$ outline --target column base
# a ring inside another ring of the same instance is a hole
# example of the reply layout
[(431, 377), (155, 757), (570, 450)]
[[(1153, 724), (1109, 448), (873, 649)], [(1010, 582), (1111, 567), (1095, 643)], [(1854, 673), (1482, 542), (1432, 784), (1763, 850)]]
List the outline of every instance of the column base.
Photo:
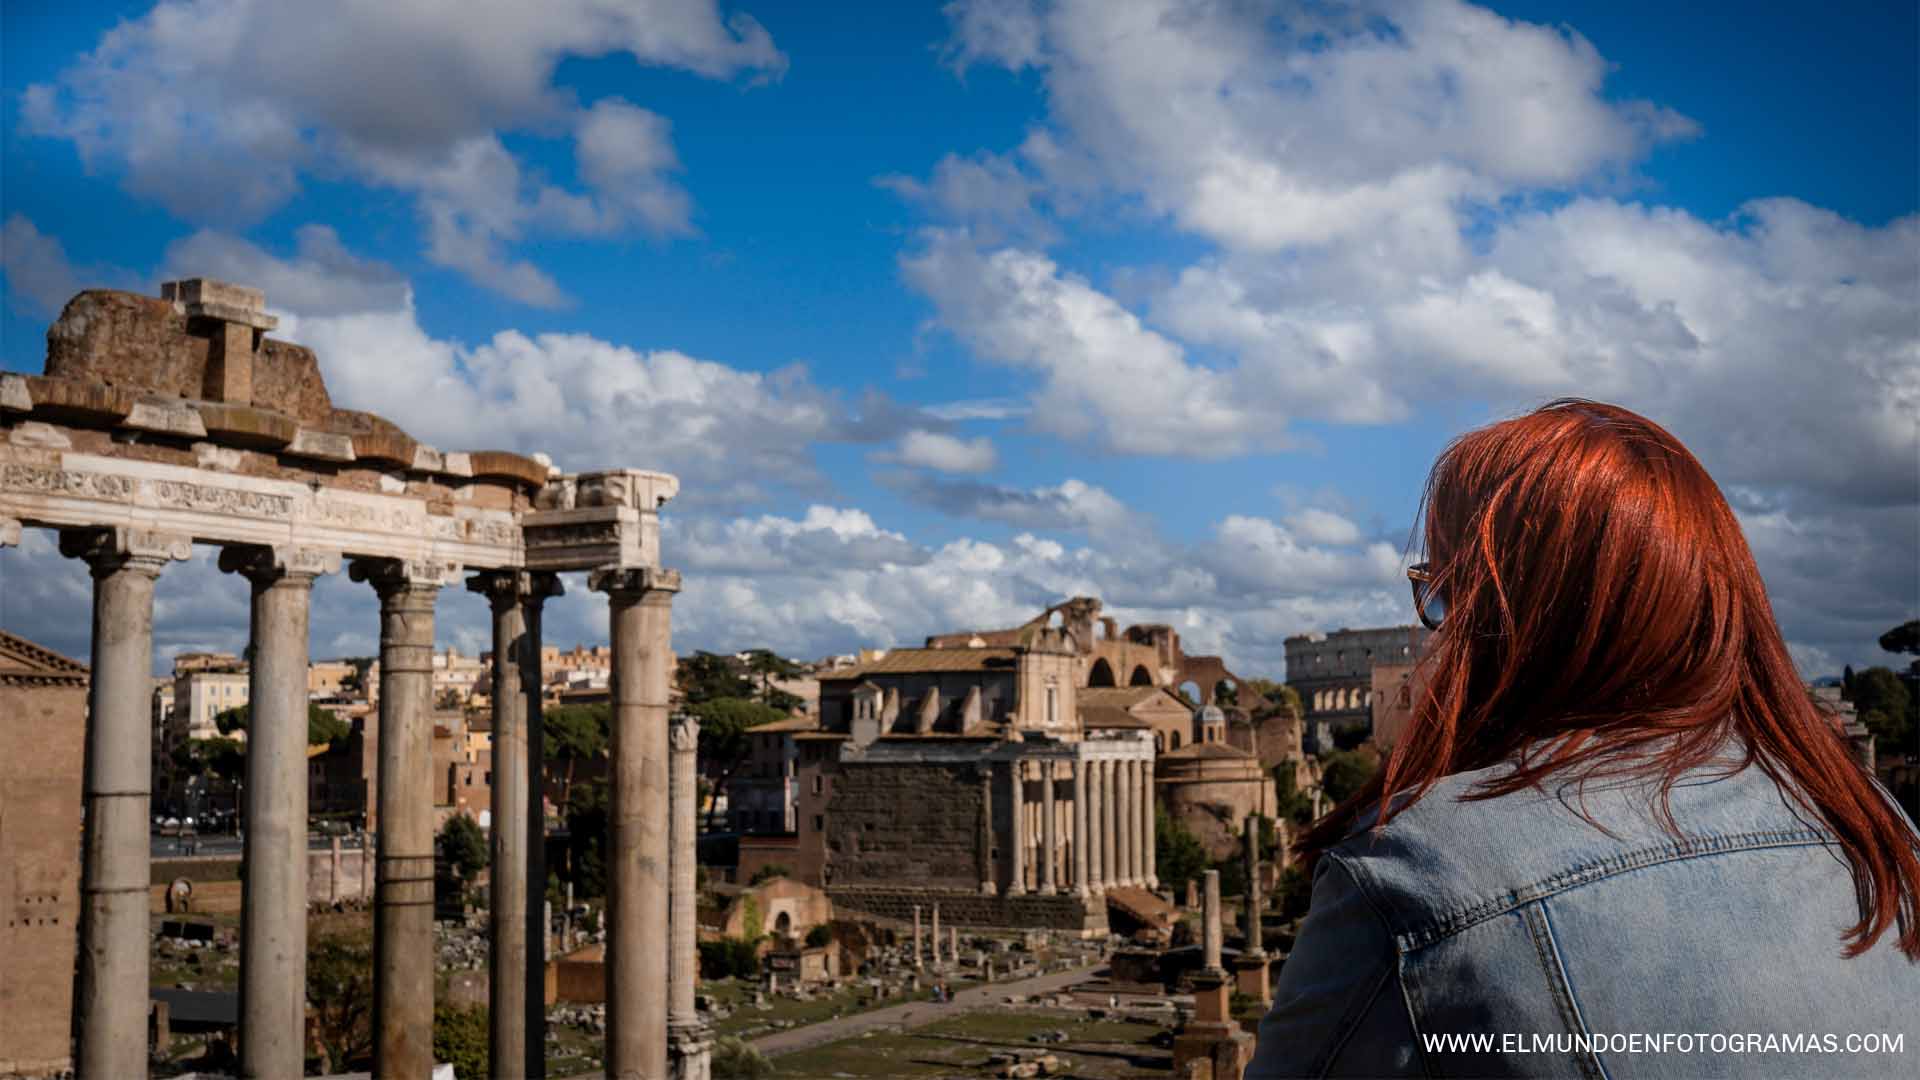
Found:
[(1260, 1003), (1263, 1007), (1271, 1004), (1270, 971), (1269, 958), (1263, 952), (1244, 954), (1235, 964), (1235, 989)]
[(1012, 897), (1022, 896), (1026, 895), (1027, 890), (1022, 885), (1016, 884), (1009, 887), (1006, 893), (1007, 896)]
[(1057, 895), (1057, 891), (1055, 887), (1051, 885), (1042, 885), (1037, 891), (1036, 895), (1049, 897)]
[(991, 882), (983, 882), (980, 887), (980, 895), (990, 897), (999, 895), (999, 891), (996, 885)]
[(668, 1023), (669, 1080), (711, 1080), (711, 1055), (713, 1043), (710, 1028), (703, 1022), (695, 1021), (691, 1023)]

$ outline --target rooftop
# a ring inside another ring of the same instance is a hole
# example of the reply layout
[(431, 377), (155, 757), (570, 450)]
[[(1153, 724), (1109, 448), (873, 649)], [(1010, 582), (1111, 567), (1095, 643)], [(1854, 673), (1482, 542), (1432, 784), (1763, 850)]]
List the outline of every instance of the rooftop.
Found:
[(1017, 667), (1019, 651), (1014, 648), (906, 648), (890, 650), (885, 655), (852, 666), (824, 673), (820, 677), (821, 682), (838, 682), (857, 681), (876, 675), (954, 673), (1000, 670), (1011, 671)]

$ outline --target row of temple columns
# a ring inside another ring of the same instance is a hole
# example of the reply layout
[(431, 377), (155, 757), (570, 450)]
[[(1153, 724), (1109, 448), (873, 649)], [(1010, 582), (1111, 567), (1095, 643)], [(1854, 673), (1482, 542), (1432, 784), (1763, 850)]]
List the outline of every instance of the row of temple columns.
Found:
[(1055, 895), (1066, 890), (1081, 898), (1114, 887), (1158, 888), (1154, 835), (1153, 761), (1143, 758), (1039, 758), (1013, 762), (1011, 790), (1013, 806), (1011, 872), (1005, 895)]
[[(614, 715), (607, 927), (608, 1075), (666, 1080), (672, 1045), (675, 1077), (704, 1080), (706, 1037), (694, 1011), (695, 726), (668, 720), (671, 603), (679, 575), (652, 569), (595, 571), (589, 586), (608, 595), (612, 613)], [(121, 528), (63, 531), (62, 553), (86, 560), (93, 579), (92, 672), (83, 784), (85, 808), (75, 1019), (79, 1076), (143, 1076), (147, 1068), (149, 813), (151, 790), (150, 682), (155, 584), (167, 563), (191, 555), (188, 537)], [(339, 553), (236, 545), (222, 549), (220, 567), (251, 582), (250, 717), (246, 760), (240, 991), (240, 1066), (244, 1077), (298, 1077), (304, 1065), (307, 868), (306, 681), (311, 590), (317, 575), (339, 569)], [(431, 787), (431, 657), (437, 596), (459, 568), (424, 562), (360, 557), (349, 570), (379, 596), (381, 625), (374, 984), (375, 1076), (420, 1079), (432, 1071), (434, 815)], [(502, 570), (481, 572), (468, 583), (492, 602), (494, 633), (490, 1050), (494, 1077), (544, 1075), (545, 884), (539, 655), (541, 605), (561, 590), (555, 575)]]

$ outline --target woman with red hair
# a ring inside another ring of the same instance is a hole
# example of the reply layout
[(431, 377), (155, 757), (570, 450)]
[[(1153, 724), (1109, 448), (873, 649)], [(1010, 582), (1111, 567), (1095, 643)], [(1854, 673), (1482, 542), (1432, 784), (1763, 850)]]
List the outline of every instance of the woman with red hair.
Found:
[(1625, 408), (1565, 399), (1460, 437), (1435, 463), (1423, 502), (1425, 561), (1410, 569), (1417, 613), (1436, 632), (1417, 672), (1414, 717), (1372, 781), (1307, 832), (1299, 852), (1314, 881), (1310, 911), (1282, 971), (1247, 1079), (1289, 1076), (1920, 1076), (1920, 834), (1855, 758), (1797, 678), (1737, 520), (1705, 469), (1668, 431)]

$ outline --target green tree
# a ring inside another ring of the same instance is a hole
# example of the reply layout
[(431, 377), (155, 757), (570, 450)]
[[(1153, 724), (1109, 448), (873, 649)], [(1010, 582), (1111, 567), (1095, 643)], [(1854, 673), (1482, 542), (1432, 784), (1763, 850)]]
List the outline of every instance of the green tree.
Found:
[(608, 792), (606, 781), (597, 780), (579, 786), (568, 803), (565, 818), (567, 834), (564, 846), (565, 860), (564, 877), (574, 885), (577, 900), (597, 899), (605, 896), (605, 855), (608, 824)]
[(675, 672), (675, 680), (683, 695), (683, 702), (690, 706), (722, 698), (750, 699), (754, 697), (754, 685), (742, 672), (743, 665), (731, 657), (700, 651), (679, 660)]
[(1879, 638), (1879, 647), (1888, 652), (1915, 655), (1920, 655), (1920, 620), (1909, 620), (1889, 630)]
[(467, 1008), (445, 1003), (435, 1005), (432, 1036), (434, 1060), (452, 1064), (457, 1080), (486, 1080), (490, 1075), (489, 1036), (489, 1010), (483, 1006)]
[(777, 878), (791, 877), (792, 871), (786, 866), (779, 864), (768, 864), (763, 866), (752, 875), (748, 885), (757, 885), (769, 880)]
[(759, 700), (770, 707), (789, 712), (805, 703), (799, 697), (773, 687), (772, 682), (776, 679), (792, 679), (804, 674), (806, 669), (800, 664), (785, 658), (767, 649), (759, 648), (748, 651), (746, 662), (747, 670), (759, 680)]
[(1199, 878), (1208, 867), (1208, 858), (1204, 846), (1186, 825), (1173, 816), (1163, 807), (1155, 806), (1155, 852), (1157, 877), (1178, 895), (1184, 890), (1187, 882)]
[(1378, 752), (1371, 747), (1365, 745), (1351, 750), (1337, 750), (1324, 755), (1321, 784), (1323, 792), (1336, 805), (1345, 801), (1359, 790), (1372, 776), (1380, 764)]
[(371, 1007), (373, 994), (372, 951), (370, 941), (364, 936), (332, 936), (317, 938), (308, 946), (306, 972), (307, 998), (313, 1005), (321, 1042), (327, 1053), (332, 1072), (343, 1072), (362, 1062), (372, 1051)]
[(1312, 800), (1310, 795), (1298, 787), (1296, 763), (1290, 759), (1276, 764), (1273, 769), (1277, 797), (1276, 810), (1279, 818), (1300, 825), (1310, 824), (1312, 818)]
[(815, 926), (808, 931), (804, 943), (809, 947), (821, 947), (831, 944), (833, 940), (833, 934), (830, 925), (822, 923)]
[(482, 869), (486, 868), (490, 860), (490, 852), (487, 838), (475, 821), (469, 815), (458, 813), (450, 817), (442, 828), (439, 838), (441, 851), (465, 883), (470, 884)]
[[(351, 733), (350, 725), (336, 717), (332, 712), (310, 702), (307, 709), (308, 730), (307, 745), (329, 745), (347, 739)], [(250, 708), (247, 704), (217, 712), (213, 718), (217, 729), (224, 735), (247, 730), (250, 719)]]
[(1243, 701), (1253, 717), (1257, 721), (1276, 714), (1285, 713), (1297, 719), (1302, 715), (1302, 706), (1297, 692), (1291, 687), (1281, 682), (1263, 678), (1251, 678), (1245, 682)]
[(751, 980), (761, 973), (756, 941), (732, 936), (717, 939), (703, 940), (698, 943), (700, 978), (710, 980), (732, 977)]
[[(747, 759), (751, 748), (750, 730), (761, 725), (788, 719), (789, 714), (757, 701), (742, 697), (721, 697), (686, 704), (685, 708), (699, 723), (698, 755), (702, 770), (712, 781), (711, 793), (725, 792), (732, 777)], [(708, 799), (709, 829), (716, 827), (712, 817), (717, 811), (718, 799), (712, 796)]]
[(1872, 667), (1856, 674), (1853, 701), (1860, 720), (1875, 736), (1880, 745), (1890, 748), (1904, 746), (1911, 722), (1913, 698), (1906, 686), (1894, 672), (1885, 667)]
[(232, 738), (218, 737), (209, 739), (190, 739), (176, 747), (169, 758), (178, 776), (207, 775), (230, 790), (240, 781), (244, 772), (245, 754), (244, 744)]
[(563, 817), (569, 813), (572, 803), (575, 781), (581, 763), (605, 757), (611, 744), (611, 706), (604, 704), (581, 706), (562, 706), (543, 710), (544, 750), (547, 758), (562, 764), (562, 781), (558, 808)]

